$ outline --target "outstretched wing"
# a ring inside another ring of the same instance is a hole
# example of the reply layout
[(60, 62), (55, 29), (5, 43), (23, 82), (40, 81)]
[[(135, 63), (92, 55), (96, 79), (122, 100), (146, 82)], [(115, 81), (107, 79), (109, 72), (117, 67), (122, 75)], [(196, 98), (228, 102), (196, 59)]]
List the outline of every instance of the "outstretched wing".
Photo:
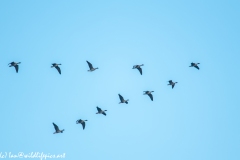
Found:
[(119, 94), (118, 94), (121, 101), (122, 103), (124, 101), (123, 97)]
[(199, 70), (199, 67), (197, 66), (193, 66), (196, 68)]
[(61, 74), (61, 71), (59, 66), (54, 67), (58, 70), (59, 74)]
[(98, 112), (101, 112), (102, 111), (101, 108), (97, 107)]
[(53, 122), (54, 127), (57, 133), (58, 130), (59, 132), (59, 130), (58, 126), (54, 123)]
[(101, 113), (106, 116), (106, 113), (105, 112)]
[(153, 102), (153, 98), (152, 94), (148, 94), (148, 95)]
[(175, 84), (172, 84), (172, 90), (174, 88)]
[(140, 70), (139, 71), (142, 76), (142, 68), (140, 67), (136, 69)]
[(85, 62), (87, 62), (90, 69), (93, 69), (93, 67), (91, 63), (87, 61)]
[(16, 73), (18, 73), (19, 66), (17, 65), (13, 66), (15, 67)]
[(83, 120), (82, 125), (83, 129), (85, 129), (85, 122)]

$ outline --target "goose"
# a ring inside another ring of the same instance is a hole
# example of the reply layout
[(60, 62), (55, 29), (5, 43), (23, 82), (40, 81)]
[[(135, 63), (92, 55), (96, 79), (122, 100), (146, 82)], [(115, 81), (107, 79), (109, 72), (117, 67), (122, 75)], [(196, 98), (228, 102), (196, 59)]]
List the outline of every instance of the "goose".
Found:
[(178, 83), (178, 82), (174, 82), (171, 80), (167, 81), (170, 83), (167, 85), (172, 85), (172, 89), (173, 89), (176, 83)]
[(16, 73), (18, 73), (19, 65), (18, 64), (22, 63), (20, 62), (16, 63), (18, 62), (12, 62), (8, 64), (10, 68), (11, 67), (14, 66), (16, 71)]
[(63, 133), (64, 129), (63, 130), (59, 130), (59, 127), (54, 123), (53, 123), (55, 130), (56, 131), (52, 134)]
[(92, 64), (90, 62), (86, 61), (87, 62), (90, 69), (90, 70), (87, 71), (91, 72), (95, 70), (99, 68), (93, 68)]
[(192, 61), (191, 66), (188, 67), (194, 67), (199, 70), (201, 68), (197, 67), (199, 66), (197, 65), (201, 63), (193, 63)]
[(62, 64), (53, 63), (51, 67), (51, 68), (55, 67), (58, 71), (60, 75), (61, 74), (61, 70), (59, 66), (60, 65)]
[(142, 91), (145, 92), (144, 95), (148, 95), (153, 102), (153, 97), (151, 93), (155, 91)]
[(106, 115), (105, 111), (108, 111), (106, 110), (102, 110), (101, 108), (97, 107), (96, 107), (98, 111), (96, 114), (102, 114), (106, 116)]
[(144, 64), (140, 65), (134, 65), (132, 69), (138, 69), (141, 75), (142, 75), (142, 70), (141, 66), (144, 66)]
[(82, 120), (80, 119), (76, 121), (76, 124), (80, 124), (78, 123), (82, 124), (83, 130), (85, 129), (85, 121), (89, 121), (87, 120)]
[(119, 94), (118, 93), (120, 100), (119, 105), (120, 103), (124, 103), (128, 104), (128, 100), (129, 102), (128, 98), (127, 100), (123, 100), (125, 99)]

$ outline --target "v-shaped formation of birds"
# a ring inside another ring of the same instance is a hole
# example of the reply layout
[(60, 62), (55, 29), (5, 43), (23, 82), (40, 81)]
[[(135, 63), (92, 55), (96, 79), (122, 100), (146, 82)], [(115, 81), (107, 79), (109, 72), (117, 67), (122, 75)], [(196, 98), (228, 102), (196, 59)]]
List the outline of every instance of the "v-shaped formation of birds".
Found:
[[(9, 62), (9, 67), (15, 67), (16, 73), (18, 73), (19, 69), (19, 64), (22, 62), (11, 62), (10, 64)], [(59, 66), (62, 64), (53, 63), (52, 64), (51, 68), (56, 68), (59, 74), (61, 74), (61, 70)], [(58, 126), (54, 123), (53, 124), (55, 131), (53, 134), (59, 133), (63, 133), (64, 129), (60, 130)], [(83, 128), (84, 131), (85, 127), (85, 122), (88, 120), (84, 120), (80, 119), (76, 121), (76, 124), (81, 124)], [(129, 99), (125, 100), (119, 93), (118, 95), (120, 100), (119, 104), (124, 103), (128, 104)], [(142, 75), (142, 70), (141, 66), (144, 66), (144, 64), (140, 64), (142, 65), (134, 65), (132, 69), (138, 69), (141, 75)], [(153, 97), (152, 93), (155, 91), (143, 91), (144, 93), (144, 95), (148, 95), (150, 97), (151, 101), (153, 101)], [(104, 114), (102, 115), (106, 116), (106, 111), (108, 110), (102, 110), (101, 108), (97, 107), (97, 113), (95, 114)], [(92, 64), (90, 62), (86, 61), (89, 67), (89, 72), (95, 71), (95, 70), (99, 68), (94, 68)], [(193, 61), (189, 67), (194, 67), (199, 70), (201, 68), (197, 65), (201, 63), (193, 63)], [(169, 84), (167, 85), (171, 85), (173, 90), (174, 86), (179, 82), (173, 82), (172, 80), (168, 80)]]

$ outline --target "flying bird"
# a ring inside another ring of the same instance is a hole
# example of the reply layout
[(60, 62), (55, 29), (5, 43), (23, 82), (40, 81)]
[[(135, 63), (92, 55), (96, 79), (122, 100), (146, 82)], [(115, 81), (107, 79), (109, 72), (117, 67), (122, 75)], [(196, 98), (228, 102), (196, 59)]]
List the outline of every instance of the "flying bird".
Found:
[(53, 123), (55, 130), (56, 131), (52, 134), (63, 133), (64, 129), (63, 130), (59, 130), (59, 127), (54, 123)]
[(16, 73), (18, 73), (19, 65), (18, 64), (22, 63), (20, 62), (16, 63), (18, 62), (12, 62), (8, 64), (10, 68), (11, 67), (14, 66), (16, 71)]
[(102, 114), (106, 116), (106, 115), (105, 111), (108, 111), (106, 110), (102, 110), (101, 108), (97, 107), (96, 107), (98, 111), (96, 114)]
[(178, 83), (178, 82), (174, 82), (171, 80), (167, 81), (170, 83), (167, 85), (172, 85), (172, 89), (173, 89), (176, 83)]
[(128, 98), (127, 100), (123, 100), (125, 99), (119, 94), (118, 93), (120, 100), (119, 105), (120, 103), (124, 103), (128, 104), (128, 100), (129, 102)]
[(144, 95), (148, 95), (153, 102), (153, 97), (151, 93), (155, 91), (142, 91), (145, 92)]
[(194, 67), (199, 70), (201, 68), (197, 67), (199, 66), (197, 65), (201, 63), (193, 63), (192, 61), (191, 66), (188, 67)]
[(59, 66), (60, 65), (62, 64), (53, 63), (51, 67), (51, 68), (55, 67), (58, 71), (60, 75), (61, 74), (61, 70)]
[(82, 124), (83, 130), (85, 129), (85, 121), (89, 121), (87, 120), (82, 120), (80, 119), (76, 121), (76, 124), (80, 124), (78, 123)]
[(142, 75), (142, 70), (141, 66), (144, 66), (144, 64), (140, 65), (134, 65), (132, 69), (138, 69), (141, 75)]
[(94, 68), (90, 62), (86, 61), (88, 64), (90, 70), (87, 71), (91, 72), (95, 70), (99, 68)]

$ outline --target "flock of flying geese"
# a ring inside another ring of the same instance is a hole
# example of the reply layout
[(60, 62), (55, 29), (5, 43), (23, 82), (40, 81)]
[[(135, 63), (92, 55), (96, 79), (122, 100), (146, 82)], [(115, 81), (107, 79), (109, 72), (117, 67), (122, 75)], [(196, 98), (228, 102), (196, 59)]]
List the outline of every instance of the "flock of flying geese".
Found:
[[(11, 62), (10, 64), (9, 62), (9, 67), (15, 67), (16, 73), (18, 73), (19, 68), (19, 64), (22, 62)], [(56, 68), (59, 74), (61, 74), (61, 70), (59, 66), (62, 64), (53, 63), (52, 64), (51, 68)], [(55, 127), (55, 132), (53, 134), (59, 133), (63, 133), (64, 129), (62, 130), (60, 130), (58, 126), (54, 123), (53, 122), (54, 129)], [(128, 104), (129, 99), (125, 100), (119, 93), (118, 95), (120, 100), (119, 104), (124, 103)], [(106, 111), (108, 110), (102, 110), (101, 108), (97, 107), (96, 107), (98, 112), (95, 114), (104, 114), (102, 115), (106, 116)], [(134, 65), (132, 69), (138, 69), (141, 75), (142, 75), (142, 70), (141, 66), (144, 66), (144, 64), (140, 65)], [(148, 95), (153, 102), (153, 97), (152, 92), (155, 92), (153, 91), (143, 91), (144, 93), (144, 95)], [(81, 124), (83, 128), (84, 131), (85, 127), (85, 120), (80, 119), (76, 121), (76, 124)], [(89, 72), (95, 71), (95, 70), (99, 68), (94, 68), (93, 66), (90, 62), (86, 61), (89, 67)], [(193, 63), (193, 61), (189, 67), (194, 67), (199, 70), (199, 68), (198, 64), (201, 64), (199, 63)], [(177, 82), (173, 82), (172, 80), (168, 80), (169, 84), (167, 85), (172, 85), (172, 90)]]

